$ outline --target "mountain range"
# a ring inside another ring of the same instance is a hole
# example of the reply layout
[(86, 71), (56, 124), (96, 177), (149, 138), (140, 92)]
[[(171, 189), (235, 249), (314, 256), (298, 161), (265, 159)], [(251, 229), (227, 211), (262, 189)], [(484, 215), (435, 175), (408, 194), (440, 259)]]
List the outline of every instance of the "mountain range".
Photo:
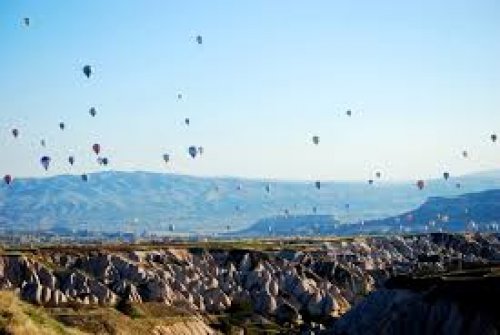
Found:
[[(312, 181), (290, 181), (246, 179), (218, 177), (198, 177), (163, 173), (107, 171), (89, 175), (88, 182), (83, 182), (80, 176), (66, 175), (44, 178), (17, 179), (10, 185), (0, 186), (0, 229), (22, 231), (39, 230), (77, 230), (82, 229), (106, 231), (147, 232), (163, 233), (172, 230), (179, 233), (243, 231), (262, 220), (281, 218), (286, 211), (288, 218), (312, 218), (312, 225), (322, 225), (327, 221), (347, 228), (346, 224), (365, 220), (365, 228), (375, 224), (385, 225), (403, 213), (418, 209), (416, 214), (424, 221), (431, 216), (430, 208), (445, 206), (442, 197), (450, 198), (452, 202), (479, 201), (471, 210), (491, 205), (487, 197), (498, 194), (486, 194), (486, 198), (456, 198), (462, 194), (479, 192), (500, 188), (500, 171), (492, 171), (452, 178), (447, 181), (439, 179), (427, 181), (424, 189), (420, 191), (413, 182), (389, 182), (377, 179), (372, 186), (366, 182), (324, 181), (318, 191)], [(460, 183), (461, 187), (457, 188), (455, 183)]]

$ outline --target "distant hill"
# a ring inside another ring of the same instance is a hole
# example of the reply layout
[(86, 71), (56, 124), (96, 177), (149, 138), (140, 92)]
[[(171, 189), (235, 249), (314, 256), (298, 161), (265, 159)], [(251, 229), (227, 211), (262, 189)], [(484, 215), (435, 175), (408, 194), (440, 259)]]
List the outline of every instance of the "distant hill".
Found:
[(336, 235), (343, 236), (364, 233), (378, 234), (383, 233), (398, 233), (402, 230), (406, 232), (425, 232), (427, 227), (428, 231), (437, 231), (441, 228), (445, 231), (459, 232), (473, 227), (465, 225), (472, 222), (478, 225), (474, 228), (483, 230), (492, 228), (486, 226), (495, 223), (500, 223), (500, 190), (485, 191), (446, 198), (442, 197), (431, 197), (420, 206), (414, 210), (402, 212), (401, 214), (381, 219), (369, 220), (362, 223), (348, 224), (341, 224), (331, 216), (318, 216), (312, 215), (266, 218), (243, 230), (231, 234), (242, 237), (273, 236), (299, 236), (322, 235)]
[[(388, 183), (382, 181), (371, 186), (364, 182), (322, 182), (320, 190), (315, 189), (313, 182), (255, 180), (232, 178), (201, 178), (181, 175), (139, 172), (103, 172), (89, 175), (89, 183), (84, 183), (79, 176), (66, 175), (39, 179), (16, 179), (11, 186), (0, 186), (0, 229), (29, 231), (38, 229), (49, 230), (83, 229), (108, 231), (165, 232), (170, 224), (175, 224), (175, 232), (222, 232), (229, 225), (231, 231), (243, 230), (261, 219), (279, 217), (287, 209), (291, 216), (300, 217), (312, 216), (314, 206), (319, 216), (332, 216), (331, 220), (345, 223), (391, 217), (418, 207), (429, 197), (446, 196), (456, 196), (465, 192), (477, 192), (500, 187), (500, 175), (497, 171), (444, 180), (430, 180), (423, 191), (419, 191), (412, 183)], [(457, 180), (463, 186), (459, 189), (454, 186)], [(265, 189), (268, 182), (271, 188), (268, 194)], [(241, 190), (236, 189), (241, 184)]]

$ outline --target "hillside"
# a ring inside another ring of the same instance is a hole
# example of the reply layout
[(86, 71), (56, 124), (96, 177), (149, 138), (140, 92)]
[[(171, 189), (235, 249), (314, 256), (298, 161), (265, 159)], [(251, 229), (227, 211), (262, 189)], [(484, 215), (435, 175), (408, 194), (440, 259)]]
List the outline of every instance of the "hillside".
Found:
[[(193, 231), (216, 232), (225, 231), (227, 226), (233, 231), (245, 228), (261, 219), (281, 215), (287, 210), (292, 215), (311, 215), (315, 206), (319, 215), (331, 215), (342, 223), (390, 217), (417, 207), (429, 197), (442, 196), (455, 196), (464, 192), (474, 192), (500, 187), (500, 180), (497, 173), (488, 173), (461, 177), (462, 188), (458, 189), (454, 187), (455, 180), (446, 182), (442, 180), (430, 181), (424, 191), (419, 191), (410, 183), (377, 183), (371, 186), (360, 182), (323, 182), (320, 190), (315, 189), (311, 182), (273, 181), (226, 178), (202, 178), (178, 175), (141, 172), (103, 172), (90, 175), (88, 183), (82, 182), (79, 176), (66, 175), (40, 179), (16, 179), (11, 186), (0, 186), (0, 226), (5, 230), (92, 230), (141, 232), (145, 230), (152, 232), (166, 232), (170, 224), (174, 224), (176, 233)], [(266, 192), (266, 184), (270, 184), (270, 193)]]

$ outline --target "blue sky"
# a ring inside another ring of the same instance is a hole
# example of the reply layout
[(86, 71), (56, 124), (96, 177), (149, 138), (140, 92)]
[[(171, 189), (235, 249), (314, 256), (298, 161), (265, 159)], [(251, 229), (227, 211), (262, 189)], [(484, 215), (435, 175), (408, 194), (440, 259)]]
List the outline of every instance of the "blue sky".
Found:
[[(500, 143), (490, 143), (489, 136), (500, 131), (500, 3), (496, 1), (284, 1), (74, 1), (1, 0), (0, 5), (0, 174), (10, 173), (16, 177), (99, 171), (91, 147), (92, 143), (99, 142), (113, 169), (177, 172), (186, 174), (296, 179), (334, 179), (367, 180), (379, 169), (388, 180), (439, 177), (445, 169), (455, 175), (498, 167), (500, 163)], [(202, 145), (206, 151), (201, 159), (191, 160), (186, 153), (189, 145)], [(46, 174), (37, 162), (45, 153), (53, 158), (51, 169)], [(95, 74), (89, 81), (82, 75), (81, 67), (88, 63), (95, 67)], [(161, 157), (166, 151), (172, 155), (172, 163), (166, 167)], [(87, 113), (91, 106), (97, 107), (98, 115), (93, 120)], [(9, 133), (15, 126), (22, 134), (15, 141)], [(313, 134), (321, 137), (320, 146), (314, 146), (310, 141)], [(75, 154), (76, 166), (70, 169), (66, 159)], [(31, 27), (21, 25), (22, 17), (31, 17)], [(66, 122), (67, 130), (62, 133), (57, 126), (60, 121)], [(196, 45), (195, 38), (200, 33), (204, 39), (203, 45)], [(469, 160), (461, 157), (461, 150), (469, 150)], [(38, 145), (41, 138), (47, 139), (47, 149)], [(190, 117), (191, 125), (187, 128), (183, 123), (184, 117)], [(354, 113), (350, 119), (344, 115), (348, 108)], [(177, 92), (182, 92), (184, 99), (177, 102)]]

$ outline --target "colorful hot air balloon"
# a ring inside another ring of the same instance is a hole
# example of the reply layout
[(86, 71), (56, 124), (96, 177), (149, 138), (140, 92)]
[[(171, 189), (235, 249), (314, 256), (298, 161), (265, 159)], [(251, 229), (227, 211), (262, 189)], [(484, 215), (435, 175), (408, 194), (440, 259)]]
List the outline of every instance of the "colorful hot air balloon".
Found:
[(13, 134), (14, 138), (17, 138), (19, 135), (19, 130), (17, 129), (12, 129), (12, 136)]
[(419, 189), (421, 190), (423, 189), (425, 184), (423, 180), (418, 180), (416, 184)]
[(95, 108), (93, 107), (92, 106), (89, 110), (89, 114), (93, 117), (95, 117), (97, 112)]
[(319, 143), (319, 136), (313, 136), (312, 139), (313, 143), (316, 145), (320, 144)]
[(68, 161), (72, 167), (74, 164), (75, 160), (73, 156), (69, 156)]
[(10, 185), (12, 181), (12, 176), (7, 174), (8, 175), (5, 175), (3, 179), (4, 179), (5, 184)]
[(315, 183), (315, 187), (319, 190), (321, 187), (321, 182), (320, 181), (316, 181)]
[(100, 144), (96, 144), (98, 143), (94, 144), (93, 143), (92, 149), (96, 155), (100, 155), (99, 154), (101, 150)]
[(197, 35), (196, 37), (196, 41), (200, 46), (203, 42), (203, 39), (201, 35)]
[(197, 153), (198, 153), (197, 148), (196, 146), (191, 146), (188, 148), (188, 152), (190, 156), (194, 159), (196, 157)]
[(497, 135), (495, 134), (491, 134), (491, 136), (490, 137), (492, 142), (496, 142), (497, 138)]
[(51, 160), (51, 158), (47, 156), (43, 156), (40, 160), (40, 162), (45, 170), (47, 171), (49, 167)]
[(446, 180), (448, 180), (450, 175), (448, 172), (444, 172), (443, 174), (443, 178)]
[(90, 77), (92, 73), (92, 69), (90, 65), (85, 65), (82, 70), (84, 74), (87, 78), (91, 78)]

